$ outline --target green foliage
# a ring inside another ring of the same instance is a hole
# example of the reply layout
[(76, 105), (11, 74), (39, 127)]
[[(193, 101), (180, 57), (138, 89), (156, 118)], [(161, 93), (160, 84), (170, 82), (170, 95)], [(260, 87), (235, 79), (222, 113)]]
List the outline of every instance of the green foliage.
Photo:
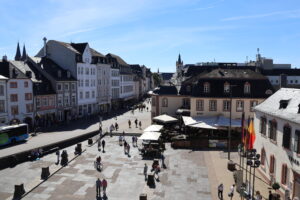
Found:
[(153, 78), (155, 87), (160, 85), (162, 80), (161, 79), (160, 75), (157, 73), (153, 73), (152, 76), (153, 74)]
[(275, 191), (279, 189), (280, 187), (279, 183), (276, 182), (272, 184), (272, 187)]

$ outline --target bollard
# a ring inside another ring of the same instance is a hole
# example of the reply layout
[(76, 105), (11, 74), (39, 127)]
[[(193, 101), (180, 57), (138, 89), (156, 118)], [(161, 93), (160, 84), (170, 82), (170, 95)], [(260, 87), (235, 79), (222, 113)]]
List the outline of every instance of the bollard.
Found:
[(15, 185), (15, 187), (13, 199), (17, 199), (16, 200), (21, 198), (23, 194), (25, 194), (24, 184), (19, 184), (21, 185)]
[(150, 187), (155, 187), (155, 183), (154, 176), (155, 175), (149, 174), (147, 180), (147, 185)]
[(92, 138), (89, 138), (88, 141), (88, 145), (92, 145), (93, 143), (93, 142)]
[(47, 167), (43, 167), (42, 169), (41, 178), (42, 180), (46, 180), (49, 176), (50, 175), (49, 166)]
[(147, 194), (143, 193), (141, 195), (140, 193), (140, 198), (138, 199), (143, 200), (147, 200)]
[(235, 171), (236, 170), (235, 163), (231, 160), (229, 160), (227, 164), (227, 167), (229, 171)]
[(75, 148), (75, 155), (79, 154), (79, 156), (82, 152), (82, 144), (80, 143), (79, 142)]
[(63, 150), (62, 154), (61, 155), (61, 164), (62, 166), (66, 166), (68, 163), (68, 155), (66, 150)]

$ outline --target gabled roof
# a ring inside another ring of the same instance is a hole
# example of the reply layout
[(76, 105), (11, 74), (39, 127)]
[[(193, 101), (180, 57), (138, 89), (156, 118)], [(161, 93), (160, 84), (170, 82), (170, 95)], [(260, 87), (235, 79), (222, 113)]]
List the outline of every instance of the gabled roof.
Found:
[[(298, 112), (300, 104), (300, 89), (286, 88), (282, 88), (279, 90), (263, 102), (257, 106), (255, 107), (255, 111), (263, 112), (264, 113), (283, 119), (288, 120), (295, 123), (300, 124), (300, 115)], [(288, 102), (287, 107), (285, 108), (280, 108), (280, 101), (283, 100), (287, 100)]]
[(97, 57), (106, 57), (104, 55), (92, 48), (90, 48), (92, 56)]
[[(1, 63), (0, 61), (0, 75), (2, 75), (10, 79), (28, 79), (28, 77), (19, 69), (14, 65), (11, 62), (11, 60), (7, 61), (3, 61), (3, 59)], [(24, 61), (19, 61), (22, 62)], [(16, 62), (18, 62), (17, 60)]]
[(218, 68), (220, 69), (215, 69), (210, 72), (206, 73), (204, 73), (199, 77), (201, 78), (205, 78), (224, 79), (267, 79), (261, 74), (248, 69), (222, 69)]
[(79, 54), (83, 54), (83, 53), (88, 43), (71, 43), (70, 45), (74, 48), (79, 52), (81, 53)]
[(111, 53), (110, 53), (105, 56), (110, 56), (116, 59), (119, 64), (122, 65), (128, 65), (121, 57)]
[[(26, 72), (30, 72), (31, 74), (31, 80), (35, 82), (39, 81), (38, 80), (35, 73), (32, 71), (27, 62), (21, 61), (12, 61), (14, 60), (10, 61), (10, 63), (20, 70), (22, 73), (26, 75)], [(28, 78), (30, 78), (29, 76)]]

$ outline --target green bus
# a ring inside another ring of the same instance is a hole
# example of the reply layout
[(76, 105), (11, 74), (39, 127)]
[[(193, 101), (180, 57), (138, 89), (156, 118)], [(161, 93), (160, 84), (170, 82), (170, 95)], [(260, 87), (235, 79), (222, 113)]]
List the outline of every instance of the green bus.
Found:
[(26, 124), (16, 124), (18, 125), (14, 125), (4, 126), (0, 127), (0, 146), (3, 146), (9, 144), (14, 144), (14, 143), (26, 140), (29, 136), (28, 131), (28, 125)]

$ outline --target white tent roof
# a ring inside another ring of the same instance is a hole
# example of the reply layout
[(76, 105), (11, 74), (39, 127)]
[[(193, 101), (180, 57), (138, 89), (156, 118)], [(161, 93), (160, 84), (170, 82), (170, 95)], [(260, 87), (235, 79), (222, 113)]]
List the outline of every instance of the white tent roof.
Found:
[(161, 133), (159, 132), (145, 132), (137, 139), (144, 140), (154, 140), (154, 141), (158, 140), (161, 135)]
[(148, 126), (145, 130), (144, 128), (144, 132), (158, 132), (164, 127), (161, 125), (152, 125)]
[[(217, 127), (229, 127), (230, 123), (230, 119), (223, 116), (215, 116), (197, 117), (191, 117), (183, 116), (183, 120), (185, 125), (187, 126), (199, 128), (212, 129), (217, 129)], [(241, 127), (241, 121), (239, 120), (231, 119), (231, 126), (234, 127)]]
[(157, 116), (152, 119), (155, 121), (161, 122), (164, 123), (170, 123), (178, 121), (179, 120), (175, 118), (165, 114), (162, 115), (158, 116)]

